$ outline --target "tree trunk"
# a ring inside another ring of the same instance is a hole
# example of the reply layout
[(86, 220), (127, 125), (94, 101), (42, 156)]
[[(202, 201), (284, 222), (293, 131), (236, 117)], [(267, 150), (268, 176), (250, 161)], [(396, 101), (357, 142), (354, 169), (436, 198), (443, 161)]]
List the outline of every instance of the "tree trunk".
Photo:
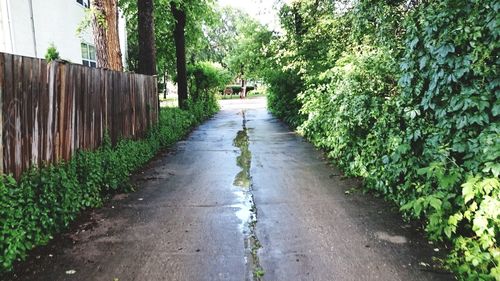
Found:
[(186, 13), (182, 10), (177, 8), (175, 3), (171, 2), (171, 10), (175, 21), (174, 38), (176, 49), (177, 73), (178, 95), (179, 107), (184, 109), (187, 108), (187, 100), (188, 96), (187, 83), (186, 56), (185, 35)]
[(94, 41), (96, 47), (97, 65), (99, 67), (120, 71), (124, 70), (123, 69), (118, 29), (118, 9), (116, 0), (92, 0), (92, 6), (94, 10), (92, 22)]
[(138, 30), (139, 52), (139, 56), (138, 69), (139, 73), (149, 75), (156, 75), (156, 50), (155, 43), (154, 20), (154, 4), (153, 0), (137, 0), (138, 10)]
[(163, 76), (164, 84), (164, 97), (165, 101), (167, 99), (168, 89), (168, 85), (167, 80), (168, 82), (167, 72), (165, 71)]
[(123, 71), (122, 55), (120, 45), (118, 26), (118, 11), (117, 0), (105, 0), (106, 7), (105, 5), (107, 24), (108, 28), (106, 30), (108, 43), (107, 46), (108, 52), (109, 68), (115, 70), (119, 71)]
[(245, 82), (246, 82), (244, 78), (244, 65), (242, 64), (240, 69), (241, 75), (241, 88), (240, 97), (241, 99), (246, 97), (246, 91)]

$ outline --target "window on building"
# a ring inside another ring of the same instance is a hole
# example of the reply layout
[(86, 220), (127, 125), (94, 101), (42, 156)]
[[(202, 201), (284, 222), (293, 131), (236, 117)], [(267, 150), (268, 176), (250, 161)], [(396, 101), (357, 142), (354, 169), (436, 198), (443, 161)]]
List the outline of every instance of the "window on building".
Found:
[(77, 0), (75, 1), (86, 8), (89, 8), (90, 7), (90, 3), (88, 2), (91, 0)]
[(82, 64), (86, 66), (92, 67), (96, 67), (96, 52), (95, 47), (89, 44), (85, 43), (81, 43), (82, 59)]

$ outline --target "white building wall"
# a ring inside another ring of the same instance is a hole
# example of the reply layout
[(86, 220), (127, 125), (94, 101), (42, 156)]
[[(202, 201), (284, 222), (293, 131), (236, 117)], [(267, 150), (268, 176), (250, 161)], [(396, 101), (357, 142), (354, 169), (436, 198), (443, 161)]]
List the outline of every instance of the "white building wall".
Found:
[[(81, 44), (82, 41), (93, 45), (92, 35), (88, 32), (80, 35), (81, 39), (77, 33), (77, 29), (85, 17), (85, 8), (76, 2), (76, 0), (51, 0), (47, 1), (39, 0), (33, 0), (33, 5), (36, 38), (37, 44), (37, 57), (43, 57), (52, 42), (59, 52), (61, 58), (76, 63), (82, 63)], [(9, 0), (12, 1), (21, 1), (19, 0)], [(28, 2), (29, 0), (20, 0)]]
[(0, 0), (0, 52), (12, 52), (12, 46), (10, 38), (10, 20), (8, 10), (7, 2), (4, 0)]
[[(6, 7), (7, 18), (10, 32), (9, 36), (12, 40), (11, 45), (11, 53), (18, 54), (30, 56), (34, 56), (35, 52), (32, 34), (30, 16), (29, 1), (22, 0), (18, 1), (14, 0), (6, 0), (4, 4)], [(8, 41), (4, 39), (3, 41)]]
[[(76, 2), (76, 0), (0, 0), (0, 51), (26, 56), (43, 58), (51, 43), (53, 43), (59, 53), (61, 58), (76, 63), (82, 63), (81, 42), (83, 42), (93, 45), (93, 39), (91, 33), (91, 28), (82, 34), (77, 35), (77, 28), (81, 24), (85, 17), (85, 8)], [(119, 24), (119, 31), (122, 53), (125, 58), (126, 52), (126, 39), (125, 24), (122, 18)], [(30, 2), (31, 1), (33, 9), (33, 26), (31, 21)], [(9, 48), (10, 38), (12, 38), (12, 43)], [(8, 21), (9, 17), (11, 19), (10, 26)]]

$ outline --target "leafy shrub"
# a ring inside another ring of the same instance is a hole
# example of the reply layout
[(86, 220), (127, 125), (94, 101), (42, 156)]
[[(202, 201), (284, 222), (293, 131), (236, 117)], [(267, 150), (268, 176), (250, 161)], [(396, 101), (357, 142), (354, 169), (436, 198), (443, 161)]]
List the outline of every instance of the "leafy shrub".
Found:
[(46, 51), (45, 58), (48, 62), (60, 59), (60, 57), (59, 53), (56, 48), (54, 44), (52, 42)]
[[(456, 1), (448, 0), (428, 3), (418, 7), (407, 23), (406, 49), (401, 65), (402, 72), (401, 83), (403, 90), (401, 99), (404, 103), (404, 111), (411, 114), (405, 114), (405, 137), (413, 148), (401, 156), (418, 159), (420, 168), (408, 175), (407, 179), (420, 183), (420, 190), (414, 199), (402, 207), (416, 217), (423, 215), (428, 219), (426, 229), (432, 239), (452, 239), (454, 247), (449, 263), (463, 279), (480, 280), (500, 280), (500, 250), (497, 240), (500, 234), (500, 185), (498, 179), (500, 172), (500, 127), (498, 119), (500, 113), (499, 62), (500, 33), (498, 29), (500, 3), (496, 1)], [(435, 204), (426, 204), (432, 199)]]
[(227, 83), (229, 83), (231, 79), (230, 73), (220, 65), (215, 63), (209, 62), (201, 62), (196, 64), (188, 66), (189, 86), (190, 86), (189, 90), (191, 97), (195, 100), (202, 97), (200, 95), (214, 95), (222, 91)]
[(302, 123), (304, 119), (304, 115), (299, 112), (302, 105), (301, 101), (297, 97), (303, 88), (302, 81), (298, 75), (292, 71), (279, 69), (266, 77), (266, 82), (268, 83), (267, 100), (269, 110), (276, 116), (284, 120), (293, 127), (296, 127)]
[(28, 252), (36, 246), (45, 244), (51, 239), (53, 234), (67, 227), (83, 209), (100, 207), (109, 193), (130, 191), (126, 184), (131, 174), (150, 160), (160, 149), (172, 144), (184, 136), (194, 126), (214, 114), (218, 109), (217, 104), (190, 101), (190, 109), (186, 111), (176, 108), (163, 108), (160, 113), (159, 125), (152, 129), (146, 138), (141, 140), (122, 140), (112, 147), (108, 139), (104, 143), (101, 148), (95, 151), (79, 151), (70, 162), (29, 170), (17, 181), (9, 175), (0, 175), (0, 272), (11, 270), (14, 261), (25, 258)]
[(298, 129), (316, 145), (327, 150), (331, 158), (336, 160), (337, 164), (345, 169), (348, 174), (367, 177), (371, 176), (384, 163), (375, 160), (388, 152), (388, 143), (393, 135), (389, 134), (396, 118), (390, 116), (395, 113), (394, 99), (397, 93), (397, 63), (386, 49), (365, 47), (351, 53), (347, 53), (337, 61), (337, 66), (322, 74), (318, 85), (313, 85), (299, 96), (303, 104), (301, 112), (307, 115), (308, 119)]
[(226, 87), (233, 89), (232, 90), (233, 94), (236, 94), (234, 95), (241, 93), (242, 89), (241, 85), (230, 85)]
[[(232, 93), (233, 95), (237, 95), (241, 93), (243, 89), (240, 85), (230, 85), (225, 88), (230, 88), (232, 89)], [(250, 92), (255, 90), (257, 88), (253, 85), (248, 85), (246, 86), (245, 87), (247, 95)]]
[[(276, 53), (277, 58), (270, 62), (274, 70), (268, 79), (269, 87), (268, 104), (275, 115), (294, 125), (300, 125), (299, 130), (316, 145), (326, 149), (334, 161), (348, 174), (363, 177), (367, 188), (375, 190), (400, 206), (403, 213), (410, 218), (423, 220), (430, 240), (450, 241), (454, 247), (446, 263), (461, 280), (500, 280), (500, 249), (497, 242), (500, 237), (500, 125), (499, 56), (499, 2), (492, 0), (485, 1), (467, 0), (422, 1), (419, 5), (406, 1), (374, 1), (362, 0), (346, 11), (332, 15), (318, 15), (317, 7), (309, 1), (300, 1), (300, 9), (288, 9), (284, 15), (291, 24), (287, 35), (292, 43), (280, 45)], [(317, 42), (315, 38), (322, 38), (325, 26), (331, 26), (329, 37), (344, 39), (328, 44)]]

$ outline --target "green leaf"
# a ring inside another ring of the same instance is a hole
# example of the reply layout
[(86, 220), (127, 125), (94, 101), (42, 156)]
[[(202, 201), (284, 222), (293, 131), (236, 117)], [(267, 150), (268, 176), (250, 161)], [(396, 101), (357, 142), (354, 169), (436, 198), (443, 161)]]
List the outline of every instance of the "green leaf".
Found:
[(476, 216), (473, 220), (473, 229), (479, 237), (480, 236), (481, 236), (486, 229), (488, 225), (488, 221), (485, 217), (481, 216)]
[(414, 213), (416, 217), (420, 217), (423, 205), (422, 206), (422, 202), (423, 198), (419, 198), (419, 199), (415, 201), (413, 205)]
[(445, 175), (438, 178), (439, 182), (440, 186), (441, 186), (446, 189), (452, 186), (457, 182), (459, 175), (454, 173), (454, 174)]
[(464, 198), (464, 203), (466, 203), (473, 199), (475, 195), (474, 192), (474, 186), (471, 184), (465, 184), (463, 185), (462, 194)]
[(425, 168), (421, 168), (417, 170), (417, 174), (419, 175), (423, 175), (428, 173), (430, 169), (429, 167), (423, 167)]
[(451, 238), (452, 232), (452, 228), (448, 226), (444, 228), (444, 232), (447, 237), (450, 238)]
[(419, 69), (421, 70), (426, 66), (428, 59), (428, 57), (426, 56), (424, 56), (420, 58), (419, 63)]
[(407, 203), (400, 207), (400, 210), (403, 211), (407, 211), (413, 208), (414, 201), (411, 201)]
[(492, 110), (492, 114), (495, 118), (496, 117), (500, 115), (500, 102), (499, 104), (498, 102), (494, 104), (492, 109), (491, 112)]
[(485, 173), (489, 173), (488, 172), (492, 173), (494, 177), (498, 178), (500, 175), (500, 163), (491, 162), (487, 162), (486, 164), (485, 162), (485, 167), (482, 171)]
[(431, 206), (437, 211), (441, 210), (442, 202), (440, 199), (433, 197), (431, 197), (429, 201), (430, 206)]

